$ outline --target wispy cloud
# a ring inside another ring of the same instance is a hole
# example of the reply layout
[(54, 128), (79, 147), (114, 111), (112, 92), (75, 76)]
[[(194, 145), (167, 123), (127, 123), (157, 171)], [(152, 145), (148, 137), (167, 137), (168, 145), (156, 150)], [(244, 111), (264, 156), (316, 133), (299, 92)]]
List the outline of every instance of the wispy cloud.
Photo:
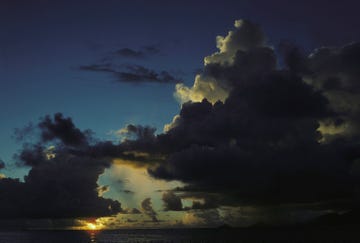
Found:
[(128, 58), (144, 58), (149, 57), (156, 54), (160, 53), (160, 49), (155, 45), (147, 45), (149, 46), (145, 46), (137, 50), (131, 48), (125, 47), (127, 48), (122, 48), (118, 50), (117, 50), (112, 54), (114, 54), (119, 57)]
[(161, 70), (163, 71), (156, 71), (152, 69), (147, 68), (141, 65), (133, 65), (129, 64), (116, 67), (108, 62), (104, 64), (98, 64), (84, 65), (79, 67), (80, 70), (85, 71), (98, 72), (111, 73), (115, 77), (117, 82), (138, 83), (146, 83), (144, 82), (153, 83), (180, 83), (184, 82), (181, 79), (174, 76), (167, 71)]
[(167, 83), (171, 83), (175, 84), (184, 82), (183, 80), (172, 73), (172, 72), (164, 70), (158, 70), (152, 69), (143, 65), (135, 64), (123, 63), (119, 63), (119, 59), (145, 59), (160, 53), (160, 48), (156, 45), (149, 45), (136, 49), (125, 47), (112, 52), (100, 59), (100, 61), (92, 64), (79, 66), (78, 69), (82, 71), (109, 73), (114, 77), (116, 81), (120, 82), (133, 83), (161, 83), (165, 84)]

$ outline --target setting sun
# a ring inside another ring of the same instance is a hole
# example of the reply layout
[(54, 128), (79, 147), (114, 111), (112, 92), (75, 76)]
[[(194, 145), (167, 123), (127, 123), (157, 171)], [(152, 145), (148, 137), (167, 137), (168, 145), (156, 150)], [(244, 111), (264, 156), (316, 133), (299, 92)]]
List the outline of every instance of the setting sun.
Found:
[(98, 230), (99, 229), (95, 224), (91, 223), (87, 223), (87, 228), (90, 230)]
[(82, 220), (80, 219), (76, 222), (78, 222), (79, 226), (75, 227), (70, 228), (74, 230), (95, 231), (99, 231), (102, 230), (106, 228), (106, 222), (107, 218), (98, 218), (96, 219), (92, 219)]

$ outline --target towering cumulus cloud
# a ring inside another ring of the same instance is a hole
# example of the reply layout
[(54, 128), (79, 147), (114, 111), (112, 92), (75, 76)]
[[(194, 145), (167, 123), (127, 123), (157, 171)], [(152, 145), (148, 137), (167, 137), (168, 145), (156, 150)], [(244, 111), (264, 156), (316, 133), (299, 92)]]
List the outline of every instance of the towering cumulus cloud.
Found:
[(183, 104), (179, 115), (174, 118), (173, 122), (165, 127), (166, 133), (158, 136), (158, 142), (171, 151), (165, 161), (149, 171), (154, 177), (170, 180), (180, 180), (189, 184), (184, 190), (185, 195), (191, 192), (193, 196), (200, 191), (199, 197), (218, 194), (218, 205), (250, 205), (254, 206), (291, 205), (305, 209), (317, 204), (316, 210), (331, 209), (355, 209), (359, 199), (359, 129), (359, 86), (360, 74), (358, 68), (360, 61), (359, 44), (355, 43), (339, 48), (320, 48), (307, 57), (294, 47), (288, 47), (284, 53), (285, 66), (279, 69), (274, 50), (266, 45), (264, 34), (258, 25), (245, 21), (235, 21), (235, 30), (229, 32), (226, 37), (217, 37), (217, 45), (219, 51), (205, 58), (204, 70), (196, 77), (193, 87), (177, 85), (175, 94)]
[[(204, 58), (204, 64), (205, 64), (203, 72), (195, 77), (195, 81), (193, 87), (189, 88), (182, 84), (177, 84), (175, 95), (181, 102), (192, 101), (200, 101), (206, 97), (210, 102), (214, 103), (219, 100), (224, 101), (227, 97), (232, 86), (227, 83), (229, 77), (228, 77), (222, 73), (224, 68), (229, 68), (235, 65), (237, 55), (241, 52), (245, 54), (247, 52), (259, 47), (264, 47), (265, 37), (259, 26), (244, 20), (237, 20), (235, 23), (235, 30), (229, 32), (226, 37), (217, 36), (216, 40), (219, 51), (211, 55)], [(247, 63), (242, 63), (241, 68), (246, 68)], [(270, 55), (273, 53), (265, 53), (266, 51), (258, 54)], [(257, 65), (261, 68), (261, 62)], [(261, 61), (261, 59), (251, 61)], [(266, 58), (270, 58), (272, 57), (264, 56)]]

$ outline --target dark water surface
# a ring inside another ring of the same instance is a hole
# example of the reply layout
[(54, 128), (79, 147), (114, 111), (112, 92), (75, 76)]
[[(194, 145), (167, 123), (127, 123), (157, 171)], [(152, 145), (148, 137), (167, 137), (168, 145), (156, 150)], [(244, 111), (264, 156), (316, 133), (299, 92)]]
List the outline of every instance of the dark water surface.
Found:
[(146, 230), (114, 230), (93, 232), (79, 231), (0, 231), (0, 243), (146, 243), (227, 243), (237, 242), (242, 243), (274, 243), (282, 242), (301, 243), (306, 242), (329, 243), (345, 243), (360, 242), (360, 230), (354, 229), (349, 230), (339, 229), (304, 230), (284, 229), (226, 229), (221, 230), (215, 229), (185, 229), (163, 230), (148, 229)]

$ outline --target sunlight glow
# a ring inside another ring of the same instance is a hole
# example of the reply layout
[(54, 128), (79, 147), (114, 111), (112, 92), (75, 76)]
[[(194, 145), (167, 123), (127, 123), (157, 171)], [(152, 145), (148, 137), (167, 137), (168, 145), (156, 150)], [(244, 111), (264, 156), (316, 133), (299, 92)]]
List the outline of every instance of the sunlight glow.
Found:
[(79, 219), (77, 221), (79, 225), (71, 228), (73, 230), (83, 230), (91, 232), (94, 231), (99, 231), (104, 229), (105, 227), (106, 229), (106, 224), (103, 223), (105, 223), (107, 219), (105, 218), (97, 218), (99, 219), (83, 220)]
[(91, 223), (87, 223), (87, 228), (90, 230), (98, 230), (97, 226), (95, 224)]

